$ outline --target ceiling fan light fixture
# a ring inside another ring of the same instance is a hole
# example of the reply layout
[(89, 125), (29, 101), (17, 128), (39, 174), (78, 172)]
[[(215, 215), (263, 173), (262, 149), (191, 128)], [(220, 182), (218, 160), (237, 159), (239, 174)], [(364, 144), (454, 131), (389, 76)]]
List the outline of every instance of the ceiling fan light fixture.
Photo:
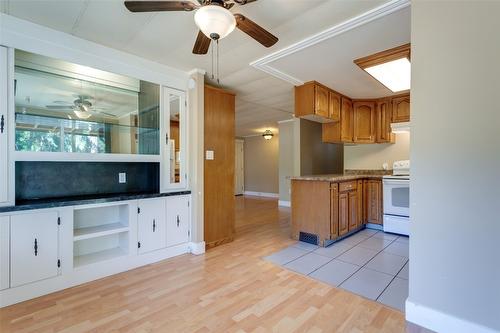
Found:
[(236, 21), (233, 14), (230, 11), (223, 7), (218, 5), (207, 5), (198, 9), (195, 14), (194, 17), (195, 22), (199, 29), (209, 38), (215, 40), (224, 38), (234, 30), (236, 26)]

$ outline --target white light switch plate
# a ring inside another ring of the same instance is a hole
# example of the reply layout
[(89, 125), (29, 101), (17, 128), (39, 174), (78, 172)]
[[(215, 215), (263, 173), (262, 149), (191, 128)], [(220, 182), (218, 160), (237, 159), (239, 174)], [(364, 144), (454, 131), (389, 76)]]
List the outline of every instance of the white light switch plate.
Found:
[(214, 160), (214, 151), (212, 150), (207, 150), (206, 153), (206, 160)]
[(119, 173), (119, 183), (126, 183), (126, 173)]

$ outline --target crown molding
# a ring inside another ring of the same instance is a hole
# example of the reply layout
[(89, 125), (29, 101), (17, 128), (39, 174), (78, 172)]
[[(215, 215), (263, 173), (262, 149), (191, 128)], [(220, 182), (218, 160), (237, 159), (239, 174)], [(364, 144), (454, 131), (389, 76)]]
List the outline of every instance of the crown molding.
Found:
[(392, 0), (360, 15), (359, 15), (311, 36), (291, 45), (254, 61), (249, 65), (260, 70), (294, 85), (302, 85), (304, 82), (269, 65), (270, 63), (295, 53), (329, 39), (380, 18), (410, 6), (410, 0)]

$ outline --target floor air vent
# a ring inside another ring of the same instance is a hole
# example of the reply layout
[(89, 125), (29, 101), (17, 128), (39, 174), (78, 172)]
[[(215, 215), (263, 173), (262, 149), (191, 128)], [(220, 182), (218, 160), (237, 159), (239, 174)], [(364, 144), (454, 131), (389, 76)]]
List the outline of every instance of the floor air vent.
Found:
[(309, 243), (314, 245), (318, 245), (318, 236), (314, 234), (304, 232), (300, 232), (299, 235), (299, 241)]

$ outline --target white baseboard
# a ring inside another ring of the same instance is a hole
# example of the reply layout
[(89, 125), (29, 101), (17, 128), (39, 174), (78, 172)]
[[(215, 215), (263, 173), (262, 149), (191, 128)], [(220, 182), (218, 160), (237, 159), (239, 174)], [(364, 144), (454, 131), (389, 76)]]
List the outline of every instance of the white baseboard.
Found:
[(406, 301), (406, 320), (413, 323), (436, 332), (443, 333), (499, 333), (496, 330), (456, 317), (422, 305), (415, 303), (408, 298)]
[(260, 192), (250, 191), (244, 191), (244, 195), (255, 196), (267, 197), (274, 198), (279, 198), (279, 194), (277, 193)]
[(280, 200), (278, 202), (279, 207), (280, 206), (287, 207), (291, 207), (291, 203), (290, 201)]
[(189, 243), (189, 247), (191, 254), (196, 255), (200, 255), (205, 253), (205, 242), (203, 241), (201, 242), (191, 242)]

